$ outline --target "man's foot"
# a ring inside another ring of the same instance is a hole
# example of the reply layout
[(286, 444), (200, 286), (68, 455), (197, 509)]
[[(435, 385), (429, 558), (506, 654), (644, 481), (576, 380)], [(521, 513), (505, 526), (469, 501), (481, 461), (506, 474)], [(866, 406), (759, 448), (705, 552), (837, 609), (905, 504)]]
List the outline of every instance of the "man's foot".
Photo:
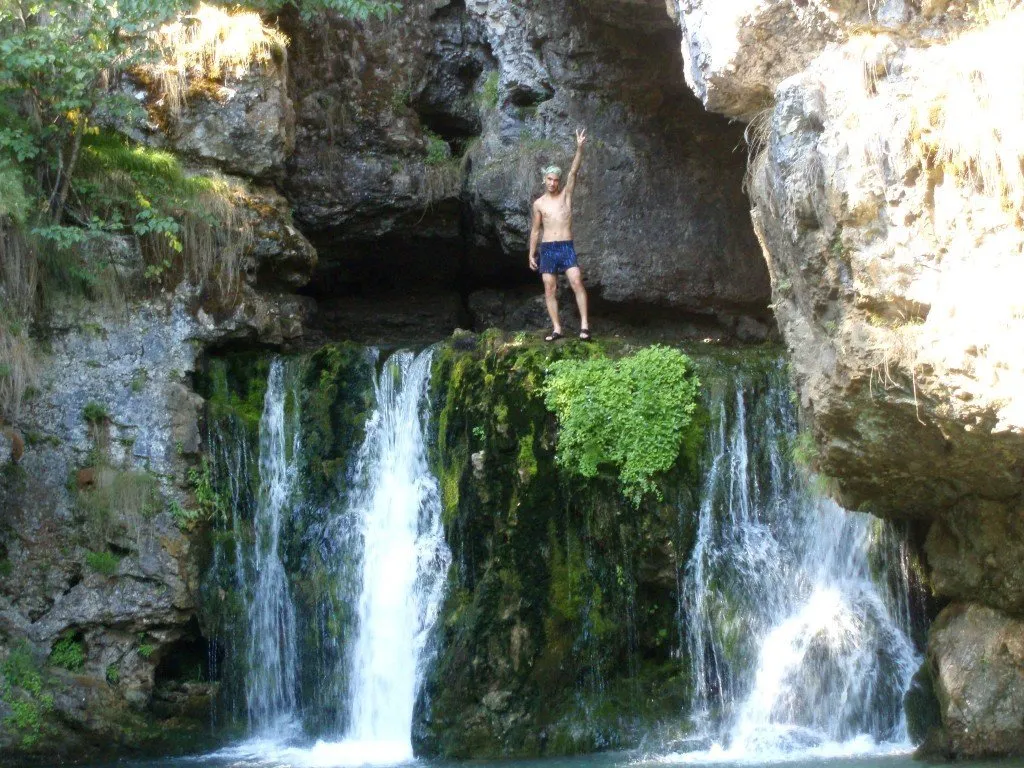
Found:
[(592, 339), (590, 330), (586, 328), (582, 328), (579, 333), (579, 339), (582, 341), (591, 341)]
[(552, 333), (545, 337), (545, 342), (554, 342), (562, 338), (563, 338), (563, 334), (558, 331), (553, 331)]

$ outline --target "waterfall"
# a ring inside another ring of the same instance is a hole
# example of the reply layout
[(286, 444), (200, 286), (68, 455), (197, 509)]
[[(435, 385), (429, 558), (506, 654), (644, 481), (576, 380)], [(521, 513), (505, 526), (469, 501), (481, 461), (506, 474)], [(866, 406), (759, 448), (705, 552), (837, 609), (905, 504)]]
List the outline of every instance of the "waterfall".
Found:
[[(788, 455), (796, 434), (795, 416), (780, 370), (761, 381), (741, 380), (709, 397), (712, 418), (704, 480), (696, 517), (693, 549), (681, 575), (680, 611), (693, 678), (692, 718), (699, 740), (714, 744), (711, 751), (689, 756), (701, 760), (717, 755), (729, 760), (766, 759), (802, 750), (865, 751), (882, 744), (907, 742), (901, 699), (919, 662), (909, 636), (908, 590), (898, 539), (882, 521), (846, 511), (809, 489)], [(890, 574), (903, 582), (889, 587)]]
[(426, 400), (432, 357), (429, 350), (417, 355), (400, 351), (387, 360), (375, 382), (376, 409), (367, 423), (365, 440), (358, 454), (354, 475), (354, 489), (344, 519), (355, 524), (361, 544), (356, 640), (348, 660), (348, 727), (343, 744), (334, 746), (341, 762), (399, 762), (412, 759), (411, 731), (414, 708), (428, 654), (428, 638), (439, 612), (451, 556), (444, 539), (438, 483), (429, 469), (424, 439), (428, 416)]
[(254, 517), (254, 541), (246, 563), (239, 557), (237, 564), (239, 582), (246, 585), (248, 630), (246, 692), (250, 732), (277, 736), (289, 726), (296, 712), (297, 645), (295, 612), (280, 548), (282, 529), (292, 498), (300, 446), (297, 413), (293, 407), (290, 414), (286, 412), (287, 389), (284, 363), (278, 358), (271, 363), (259, 429), (259, 492)]

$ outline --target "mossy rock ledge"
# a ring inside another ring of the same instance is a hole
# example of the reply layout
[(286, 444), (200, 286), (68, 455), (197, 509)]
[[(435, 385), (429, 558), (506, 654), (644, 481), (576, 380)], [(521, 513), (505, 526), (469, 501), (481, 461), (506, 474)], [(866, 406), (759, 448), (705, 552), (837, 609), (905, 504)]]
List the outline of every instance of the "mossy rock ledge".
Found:
[(690, 692), (689, 663), (679, 652), (676, 583), (677, 565), (688, 550), (693, 536), (687, 521), (698, 480), (697, 459), (703, 435), (699, 413), (690, 421), (675, 465), (655, 478), (658, 493), (647, 493), (637, 504), (626, 499), (615, 469), (601, 465), (595, 477), (582, 477), (557, 459), (558, 422), (545, 403), (545, 381), (555, 360), (621, 358), (636, 351), (623, 344), (543, 343), (535, 340), (489, 332), (480, 335), (458, 334), (435, 353), (431, 392), (434, 434), (432, 460), (441, 483), (445, 532), (453, 554), (446, 599), (438, 624), (434, 657), (414, 721), (414, 745), (418, 754), (450, 758), (557, 755), (630, 747), (647, 738), (680, 736)]

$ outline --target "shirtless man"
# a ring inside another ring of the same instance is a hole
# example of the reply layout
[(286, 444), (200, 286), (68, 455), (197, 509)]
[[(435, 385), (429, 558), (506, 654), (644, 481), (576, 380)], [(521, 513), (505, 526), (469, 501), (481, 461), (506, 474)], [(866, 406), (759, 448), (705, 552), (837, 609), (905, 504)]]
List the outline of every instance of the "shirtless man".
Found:
[[(577, 130), (576, 135), (577, 147), (564, 189), (561, 188), (561, 169), (554, 165), (543, 170), (546, 193), (533, 203), (532, 227), (530, 236), (529, 265), (532, 270), (539, 270), (544, 284), (546, 306), (554, 330), (544, 339), (551, 343), (563, 337), (558, 311), (557, 294), (557, 274), (564, 272), (575, 295), (581, 319), (579, 338), (586, 341), (590, 340), (587, 304), (587, 297), (572, 240), (572, 196), (582, 159), (582, 149), (586, 139), (585, 130)], [(537, 258), (538, 240), (540, 245), (539, 264)]]

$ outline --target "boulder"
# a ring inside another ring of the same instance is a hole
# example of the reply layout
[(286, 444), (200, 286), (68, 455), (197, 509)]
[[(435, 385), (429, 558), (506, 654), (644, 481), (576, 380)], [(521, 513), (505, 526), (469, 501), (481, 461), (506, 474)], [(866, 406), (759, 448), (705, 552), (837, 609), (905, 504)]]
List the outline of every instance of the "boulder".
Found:
[(937, 751), (968, 758), (1024, 753), (1024, 623), (992, 609), (974, 604), (957, 603), (947, 607), (936, 620), (930, 632), (928, 656), (944, 725), (944, 741)]

